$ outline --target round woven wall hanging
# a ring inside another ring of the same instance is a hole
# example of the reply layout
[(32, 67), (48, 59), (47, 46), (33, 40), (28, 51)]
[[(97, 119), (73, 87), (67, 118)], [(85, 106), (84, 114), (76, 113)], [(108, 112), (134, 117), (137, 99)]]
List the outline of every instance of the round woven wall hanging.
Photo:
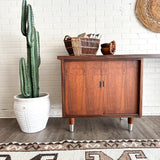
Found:
[(136, 7), (136, 14), (138, 18), (144, 26), (151, 30), (155, 32), (159, 32), (160, 34), (160, 0), (137, 0)]

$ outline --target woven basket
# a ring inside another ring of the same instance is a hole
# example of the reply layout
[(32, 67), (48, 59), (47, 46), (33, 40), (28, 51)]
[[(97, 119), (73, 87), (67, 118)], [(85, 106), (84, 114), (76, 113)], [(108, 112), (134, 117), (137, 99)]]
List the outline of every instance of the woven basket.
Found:
[(100, 39), (90, 38), (83, 38), (75, 37), (71, 37), (67, 35), (66, 35), (64, 39), (64, 43), (67, 51), (68, 51), (69, 55), (73, 56), (73, 55), (77, 56), (86, 55), (96, 55), (97, 52), (99, 47)]
[(160, 4), (159, 0), (137, 0), (136, 7), (136, 9), (135, 9), (137, 17), (143, 25), (154, 32), (156, 32), (160, 33), (160, 7), (159, 3)]

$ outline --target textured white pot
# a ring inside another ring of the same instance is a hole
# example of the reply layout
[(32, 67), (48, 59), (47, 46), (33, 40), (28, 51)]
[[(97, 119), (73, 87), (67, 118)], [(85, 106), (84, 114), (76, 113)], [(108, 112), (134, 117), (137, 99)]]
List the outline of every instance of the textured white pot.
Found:
[(22, 95), (14, 96), (14, 110), (16, 118), (20, 127), (22, 131), (28, 133), (32, 133), (37, 132), (43, 130), (46, 126), (49, 117), (50, 105), (49, 94), (45, 93), (41, 93), (39, 97), (35, 98), (24, 98)]

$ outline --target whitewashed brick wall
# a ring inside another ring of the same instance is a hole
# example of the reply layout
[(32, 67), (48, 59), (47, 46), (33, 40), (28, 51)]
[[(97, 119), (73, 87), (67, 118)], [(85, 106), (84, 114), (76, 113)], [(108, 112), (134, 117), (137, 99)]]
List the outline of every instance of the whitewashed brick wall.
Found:
[[(74, 36), (84, 32), (89, 33), (99, 33), (103, 35), (101, 43), (116, 40), (117, 44), (117, 50), (116, 54), (160, 54), (160, 34), (152, 32), (143, 27), (136, 17), (134, 12), (136, 0), (44, 0), (28, 0), (28, 2), (32, 4), (35, 17), (35, 24), (37, 29), (40, 33), (41, 51), (41, 55), (42, 63), (40, 69), (40, 87), (41, 91), (49, 92), (51, 97), (52, 110), (51, 111), (51, 116), (61, 116), (61, 85), (60, 62), (55, 58), (59, 55), (67, 55), (63, 42), (63, 38), (67, 34)], [(21, 0), (0, 0), (0, 117), (14, 117), (13, 108), (13, 96), (20, 93), (18, 69), (19, 58), (22, 56), (26, 57), (26, 44), (25, 37), (22, 36), (20, 29), (21, 7)], [(143, 115), (160, 115), (160, 59), (149, 59), (144, 61), (144, 84)], [(99, 50), (98, 54), (101, 54)]]

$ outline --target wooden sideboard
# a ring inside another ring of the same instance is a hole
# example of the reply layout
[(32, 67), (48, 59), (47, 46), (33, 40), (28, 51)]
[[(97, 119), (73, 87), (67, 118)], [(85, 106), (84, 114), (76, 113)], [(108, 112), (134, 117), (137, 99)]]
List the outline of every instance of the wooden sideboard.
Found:
[(70, 122), (70, 131), (74, 131), (74, 126), (75, 118), (80, 117), (128, 117), (129, 130), (131, 131), (133, 127), (133, 117), (142, 117), (142, 97), (143, 75), (143, 58), (159, 58), (159, 55), (109, 55), (105, 56), (60, 56), (56, 57), (61, 61), (62, 98), (62, 102), (63, 118), (69, 118)]

